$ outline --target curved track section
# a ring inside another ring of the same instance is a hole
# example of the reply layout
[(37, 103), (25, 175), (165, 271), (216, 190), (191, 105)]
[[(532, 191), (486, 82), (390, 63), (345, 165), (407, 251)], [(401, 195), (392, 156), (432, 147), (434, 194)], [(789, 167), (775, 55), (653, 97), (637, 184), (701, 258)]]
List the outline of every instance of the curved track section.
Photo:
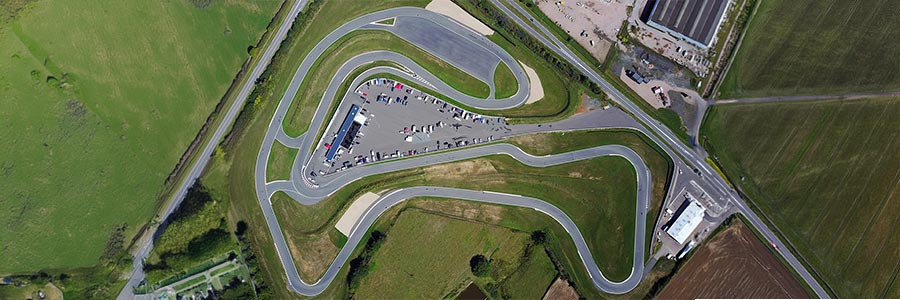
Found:
[[(354, 79), (348, 94), (368, 76), (383, 73), (390, 73), (412, 81), (424, 82), (436, 91), (468, 106), (484, 109), (506, 109), (523, 104), (528, 95), (528, 80), (521, 67), (510, 55), (484, 37), (446, 17), (420, 8), (400, 7), (368, 14), (344, 24), (320, 41), (302, 62), (277, 108), (271, 121), (258, 156), (255, 177), (257, 196), (291, 289), (303, 295), (312, 296), (322, 293), (334, 279), (372, 223), (388, 208), (409, 198), (427, 196), (461, 199), (480, 202), (532, 208), (552, 217), (569, 233), (575, 243), (578, 253), (595, 287), (607, 293), (621, 294), (632, 290), (642, 280), (646, 218), (650, 191), (650, 172), (636, 152), (624, 146), (608, 145), (548, 156), (533, 156), (510, 144), (493, 144), (368, 165), (329, 176), (321, 176), (315, 184), (308, 182), (303, 174), (315, 141), (312, 134), (320, 132), (340, 86), (354, 70), (376, 61), (394, 62), (407, 70), (390, 67), (375, 67), (364, 71)], [(344, 186), (362, 177), (437, 164), (480, 157), (494, 154), (506, 154), (527, 165), (534, 167), (543, 167), (605, 156), (618, 156), (626, 159), (635, 167), (638, 193), (635, 215), (634, 257), (631, 275), (623, 282), (612, 282), (604, 277), (575, 223), (560, 209), (542, 200), (523, 196), (491, 192), (437, 187), (416, 187), (397, 190), (382, 197), (364, 213), (363, 217), (355, 224), (347, 242), (321, 279), (311, 285), (300, 278), (269, 198), (278, 191), (284, 192), (301, 204), (310, 205), (317, 203)], [(345, 62), (333, 77), (318, 106), (307, 132), (297, 137), (289, 137), (282, 128), (283, 120), (305, 77), (326, 49), (347, 34), (356, 30), (387, 30), (486, 82), (494, 92), (492, 78), (497, 63), (502, 62), (509, 66), (519, 83), (517, 94), (505, 99), (479, 99), (459, 92), (407, 57), (391, 51), (373, 51), (358, 55)], [(424, 45), (416, 32), (397, 30), (401, 26), (414, 26), (423, 22), (433, 22), (427, 26), (415, 27), (447, 31), (438, 33), (450, 39), (470, 43), (468, 51), (493, 54), (487, 61), (497, 60), (494, 66), (486, 66), (458, 61), (467, 58), (440, 49), (445, 46)], [(298, 149), (290, 179), (266, 183), (266, 169), (272, 145), (276, 142)], [(381, 26), (372, 23), (396, 16), (395, 26)]]

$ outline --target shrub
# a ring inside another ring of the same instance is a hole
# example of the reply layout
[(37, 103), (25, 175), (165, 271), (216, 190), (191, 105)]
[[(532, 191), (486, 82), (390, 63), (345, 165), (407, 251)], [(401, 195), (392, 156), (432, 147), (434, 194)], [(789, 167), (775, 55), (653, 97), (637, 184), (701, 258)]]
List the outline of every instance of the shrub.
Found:
[(479, 254), (474, 256), (470, 259), (470, 267), (472, 272), (475, 276), (482, 277), (486, 277), (490, 275), (490, 271), (491, 267), (490, 261), (483, 255)]

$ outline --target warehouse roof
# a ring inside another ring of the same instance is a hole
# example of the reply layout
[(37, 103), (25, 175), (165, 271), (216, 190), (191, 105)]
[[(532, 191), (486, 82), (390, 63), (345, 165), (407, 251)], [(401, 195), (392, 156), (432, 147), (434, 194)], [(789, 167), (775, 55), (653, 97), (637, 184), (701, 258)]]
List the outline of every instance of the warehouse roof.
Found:
[(685, 39), (705, 48), (710, 46), (730, 0), (656, 0), (648, 23), (681, 38)]
[(676, 219), (666, 232), (680, 244), (683, 244), (700, 223), (702, 220), (705, 213), (705, 208), (695, 201), (688, 200), (682, 208), (680, 213)]

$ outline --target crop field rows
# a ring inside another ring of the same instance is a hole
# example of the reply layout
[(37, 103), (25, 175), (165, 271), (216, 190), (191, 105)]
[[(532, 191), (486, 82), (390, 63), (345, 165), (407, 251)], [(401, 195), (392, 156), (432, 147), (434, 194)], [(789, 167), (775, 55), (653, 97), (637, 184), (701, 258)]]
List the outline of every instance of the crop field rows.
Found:
[(804, 289), (791, 273), (752, 232), (743, 222), (737, 221), (729, 227), (723, 230), (696, 250), (687, 263), (667, 285), (659, 296), (660, 299), (728, 298), (805, 298), (809, 297)]
[(865, 1), (855, 0), (824, 0), (808, 1), (770, 0), (760, 2), (757, 13), (752, 17), (748, 30), (733, 63), (720, 88), (720, 99), (790, 95), (845, 94), (850, 93), (895, 91), (900, 89), (900, 49), (895, 29), (900, 25), (900, 2), (888, 0)]
[(900, 103), (897, 99), (882, 98), (865, 100), (721, 106), (714, 107), (704, 130), (711, 142), (719, 161), (731, 177), (775, 223), (840, 297), (900, 297), (900, 285), (895, 280), (900, 259), (900, 237), (896, 233), (900, 227), (900, 166), (897, 151), (900, 147)]

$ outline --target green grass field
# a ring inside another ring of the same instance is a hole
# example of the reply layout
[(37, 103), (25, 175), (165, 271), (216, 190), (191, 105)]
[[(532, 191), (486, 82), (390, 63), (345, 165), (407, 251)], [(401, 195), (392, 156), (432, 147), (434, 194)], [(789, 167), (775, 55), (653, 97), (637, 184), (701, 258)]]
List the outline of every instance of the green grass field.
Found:
[(504, 63), (499, 63), (494, 74), (495, 96), (496, 99), (501, 99), (508, 98), (514, 95), (518, 89), (518, 84), (514, 75), (508, 66)]
[(530, 238), (528, 232), (517, 232), (502, 227), (435, 215), (413, 209), (404, 211), (397, 216), (395, 222), (387, 231), (388, 237), (383, 246), (377, 251), (372, 260), (374, 268), (362, 281), (356, 296), (360, 299), (439, 299), (448, 295), (452, 297), (466, 282), (478, 279), (471, 272), (469, 265), (470, 258), (478, 253), (484, 255), (492, 260), (493, 271), (506, 275), (513, 272), (522, 256), (525, 245)]
[(773, 0), (760, 2), (757, 13), (751, 18), (746, 34), (729, 71), (721, 85), (719, 98), (732, 98), (786, 95), (831, 94), (896, 91), (900, 86), (900, 52), (894, 29), (900, 26), (900, 18), (896, 13), (900, 8), (900, 2), (892, 1), (877, 2), (829, 0), (803, 1)]
[(126, 242), (151, 217), (166, 179), (248, 56), (247, 47), (255, 44), (279, 5), (277, 1), (238, 3), (214, 3), (201, 10), (187, 1), (134, 3), (116, 2), (41, 2), (31, 5), (17, 19), (0, 29), (0, 95), (3, 146), (2, 173), (6, 178), (0, 186), (0, 194), (6, 208), (0, 214), (3, 225), (0, 234), (5, 246), (0, 251), (0, 273), (6, 273), (90, 266), (97, 262), (115, 226), (128, 223)]
[(279, 142), (275, 141), (269, 157), (266, 172), (266, 180), (269, 181), (290, 179), (290, 173), (294, 159), (298, 153), (298, 149), (285, 146)]
[(897, 191), (900, 180), (900, 161), (895, 150), (900, 149), (900, 103), (896, 97), (863, 100), (714, 106), (703, 128), (703, 134), (725, 172), (781, 230), (840, 297), (883, 298), (900, 297), (900, 283), (896, 282), (900, 257), (900, 238), (896, 233), (900, 228), (900, 195)]
[(537, 248), (531, 253), (528, 260), (519, 265), (515, 272), (505, 279), (500, 288), (504, 290), (510, 295), (510, 299), (537, 299), (542, 297), (558, 273), (551, 260), (543, 249)]

